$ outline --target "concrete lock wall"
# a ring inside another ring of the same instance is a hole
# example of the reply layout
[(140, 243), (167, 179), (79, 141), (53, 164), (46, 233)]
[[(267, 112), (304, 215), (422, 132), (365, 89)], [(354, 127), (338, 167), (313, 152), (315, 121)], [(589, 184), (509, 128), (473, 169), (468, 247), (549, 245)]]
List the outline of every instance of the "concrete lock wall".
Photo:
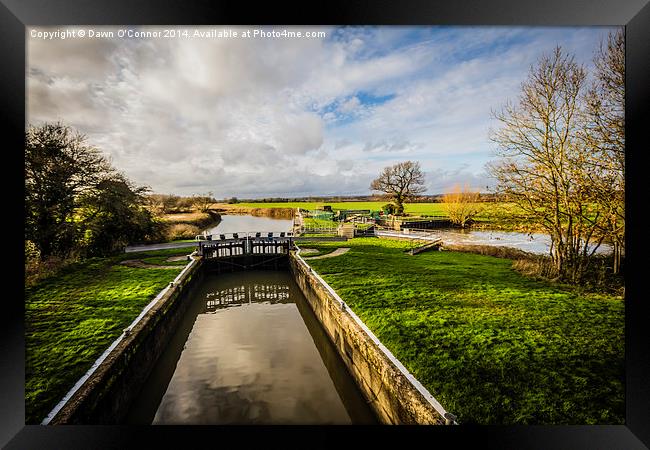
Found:
[(387, 424), (445, 424), (444, 411), (438, 404), (438, 410), (397, 366), (351, 315), (347, 307), (343, 310), (340, 303), (315, 275), (307, 264), (292, 253), (289, 258), (291, 270), (297, 283), (328, 336), (332, 341), (354, 379), (382, 423)]
[[(189, 297), (204, 275), (206, 267), (202, 258), (198, 258), (178, 277), (176, 281), (121, 339), (81, 386), (76, 390), (49, 422), (51, 424), (118, 424), (123, 421), (133, 401), (141, 390), (158, 358), (162, 354), (186, 311), (189, 303), (182, 301)], [(410, 378), (398, 367), (400, 363), (391, 359), (359, 324), (348, 309), (341, 310), (341, 304), (311, 270), (307, 264), (291, 253), (288, 258), (291, 272), (328, 337), (334, 344), (348, 370), (382, 423), (387, 424), (445, 424), (444, 410), (435, 400), (427, 399), (428, 392), (422, 393), (423, 389), (416, 380)]]
[(53, 418), (49, 424), (119, 424), (125, 417), (132, 402), (139, 393), (158, 358), (165, 348), (187, 308), (189, 302), (183, 301), (199, 283), (203, 273), (201, 269), (203, 260), (199, 257), (193, 263), (162, 296), (158, 301), (123, 338), (78, 390), (72, 396)]

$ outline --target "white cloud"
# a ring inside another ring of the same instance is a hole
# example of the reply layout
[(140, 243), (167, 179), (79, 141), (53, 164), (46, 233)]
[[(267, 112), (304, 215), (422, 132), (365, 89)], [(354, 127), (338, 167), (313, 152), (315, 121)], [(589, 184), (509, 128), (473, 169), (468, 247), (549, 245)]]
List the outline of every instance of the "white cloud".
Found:
[(516, 95), (529, 67), (542, 51), (547, 51), (560, 42), (587, 62), (607, 29), (532, 29), (497, 27), (456, 28), (392, 27), (362, 27), (337, 29), (311, 26), (312, 31), (327, 31), (327, 39), (136, 39), (42, 41), (28, 38), (28, 122), (61, 120), (87, 134), (90, 142), (110, 155), (114, 164), (137, 183), (150, 185), (155, 191), (185, 194), (213, 191), (218, 196), (247, 196), (369, 193), (370, 182), (381, 168), (404, 159), (418, 160), (430, 176), (430, 194), (464, 180), (479, 186), (486, 182), (483, 165), (490, 157), (490, 111)]

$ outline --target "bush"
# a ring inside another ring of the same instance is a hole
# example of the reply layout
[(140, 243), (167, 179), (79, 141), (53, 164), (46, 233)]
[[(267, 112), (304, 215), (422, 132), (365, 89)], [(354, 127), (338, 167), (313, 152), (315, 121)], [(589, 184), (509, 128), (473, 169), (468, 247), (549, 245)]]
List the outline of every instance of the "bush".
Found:
[(172, 240), (185, 239), (193, 239), (197, 235), (201, 233), (200, 229), (193, 225), (185, 224), (179, 223), (181, 224), (175, 224), (170, 226), (167, 231), (167, 239), (171, 241)]
[(78, 261), (79, 257), (76, 254), (67, 258), (62, 258), (58, 256), (50, 256), (41, 260), (35, 259), (26, 260), (25, 265), (25, 287), (30, 286), (41, 280), (57, 274), (62, 269), (69, 265)]
[(477, 254), (509, 259), (519, 259), (527, 261), (529, 260), (538, 258), (538, 255), (530, 253), (514, 248), (502, 246), (478, 245), (471, 245), (452, 244), (448, 245), (443, 245), (443, 248), (449, 250)]
[(37, 247), (35, 243), (29, 240), (25, 240), (25, 260), (27, 264), (34, 261), (38, 261), (40, 258), (40, 252)]
[(540, 256), (536, 258), (519, 259), (513, 260), (512, 268), (524, 275), (535, 278), (543, 278), (553, 280), (557, 279), (558, 275), (557, 271), (550, 258)]
[(386, 214), (391, 214), (389, 215), (395, 214), (396, 210), (397, 210), (397, 206), (392, 203), (387, 203), (389, 204), (386, 204), (381, 207), (382, 211)]
[[(624, 294), (624, 279), (622, 275), (613, 273), (612, 256), (607, 256), (595, 255), (592, 259), (584, 277), (579, 284), (579, 287), (587, 291), (602, 292), (620, 296)], [(512, 268), (526, 276), (539, 279), (545, 279), (555, 281), (563, 281), (549, 256), (541, 255), (516, 259), (513, 261)]]

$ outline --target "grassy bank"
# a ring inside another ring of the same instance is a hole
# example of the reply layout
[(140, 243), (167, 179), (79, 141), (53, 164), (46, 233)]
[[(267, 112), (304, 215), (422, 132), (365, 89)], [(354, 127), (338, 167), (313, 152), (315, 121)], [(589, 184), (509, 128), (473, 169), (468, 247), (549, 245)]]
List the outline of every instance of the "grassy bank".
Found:
[(161, 219), (165, 225), (165, 229), (164, 233), (167, 241), (174, 241), (192, 239), (197, 235), (201, 233), (206, 229), (216, 226), (220, 222), (221, 218), (217, 212), (212, 211), (206, 212), (197, 212), (185, 213), (165, 214)]
[[(182, 269), (186, 262), (164, 262), (168, 257), (187, 254), (189, 249), (172, 249), (157, 251), (125, 254), (109, 258), (95, 258), (68, 266), (55, 275), (40, 281), (25, 289), (25, 326), (26, 368), (25, 379), (26, 423), (30, 424), (39, 423), (101, 354), (137, 316), (145, 305), (155, 297)], [(128, 259), (138, 259), (150, 264), (177, 265), (179, 270), (165, 269), (144, 269), (127, 267), (118, 263)]]
[[(264, 217), (270, 217), (280, 219), (292, 219), (294, 213), (295, 207), (290, 206), (290, 204), (260, 203), (243, 203), (233, 204), (217, 203), (212, 205), (212, 208), (222, 213), (237, 215), (250, 215)], [(277, 207), (272, 205), (286, 205)], [(269, 205), (267, 206), (255, 206), (257, 205)]]
[(456, 413), (461, 423), (497, 424), (620, 424), (624, 422), (624, 304), (622, 298), (601, 294), (584, 294), (568, 286), (530, 279), (513, 270), (509, 259), (458, 252), (426, 252), (412, 257), (404, 252), (412, 244), (402, 241), (367, 238), (350, 240), (344, 243), (305, 243), (302, 247), (324, 251), (338, 247), (352, 247), (349, 252), (339, 257), (308, 261), (311, 266), (331, 285), (380, 339), (451, 413)]

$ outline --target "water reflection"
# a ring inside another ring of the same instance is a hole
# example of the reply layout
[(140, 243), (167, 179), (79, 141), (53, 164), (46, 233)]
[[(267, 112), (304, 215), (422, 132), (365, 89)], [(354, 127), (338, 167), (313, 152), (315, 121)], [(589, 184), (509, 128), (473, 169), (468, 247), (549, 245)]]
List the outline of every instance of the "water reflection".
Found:
[(180, 424), (345, 424), (374, 421), (374, 417), (341, 363), (338, 368), (329, 361), (326, 367), (321, 355), (330, 343), (322, 341), (305, 325), (306, 302), (298, 287), (287, 272), (249, 271), (206, 277), (192, 298), (188, 298), (192, 303), (177, 332), (146, 384), (140, 399), (135, 404), (127, 423)]
[(217, 310), (231, 306), (240, 306), (244, 304), (250, 304), (254, 302), (267, 302), (271, 304), (280, 303), (294, 303), (290, 298), (289, 285), (273, 285), (255, 284), (253, 285), (241, 285), (208, 293), (206, 297), (206, 313), (213, 312)]

